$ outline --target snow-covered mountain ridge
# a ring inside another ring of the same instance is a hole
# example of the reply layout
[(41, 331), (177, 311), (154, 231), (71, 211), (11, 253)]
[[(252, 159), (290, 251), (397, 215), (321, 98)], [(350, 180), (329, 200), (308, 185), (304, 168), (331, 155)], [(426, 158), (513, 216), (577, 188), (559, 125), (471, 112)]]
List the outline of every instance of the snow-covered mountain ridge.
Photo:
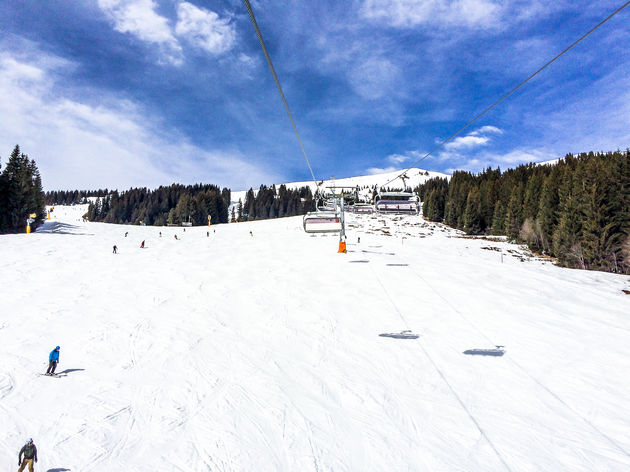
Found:
[[(405, 169), (398, 170), (382, 173), (336, 179), (333, 177), (318, 181), (319, 187), (323, 190), (330, 186), (334, 186), (357, 187), (361, 188), (366, 187), (371, 188), (375, 186), (382, 186), (391, 180), (396, 179), (386, 186), (393, 188), (403, 188), (403, 181), (398, 177)], [(451, 175), (417, 168), (411, 168), (404, 174), (407, 176), (406, 183), (407, 187), (414, 188), (430, 179), (438, 177), (447, 178)], [(318, 186), (312, 181), (302, 181), (300, 182), (290, 182), (283, 185), (290, 189), (295, 189), (307, 186), (314, 193)], [(239, 199), (244, 203), (247, 190), (231, 191), (231, 199), (233, 204), (237, 203)], [(254, 188), (254, 193), (257, 194), (258, 188)], [(282, 184), (276, 184), (277, 188)]]

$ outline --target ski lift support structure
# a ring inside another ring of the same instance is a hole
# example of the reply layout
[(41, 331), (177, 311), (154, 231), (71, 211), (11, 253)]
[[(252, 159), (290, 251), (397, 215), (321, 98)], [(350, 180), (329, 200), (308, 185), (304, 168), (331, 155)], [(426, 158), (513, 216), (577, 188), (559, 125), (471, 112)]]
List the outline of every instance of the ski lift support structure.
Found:
[[(345, 226), (345, 213), (344, 198), (346, 195), (343, 190), (346, 189), (350, 189), (354, 190), (353, 194), (358, 195), (358, 186), (338, 186), (332, 185), (330, 186), (326, 186), (327, 189), (330, 189), (337, 206), (337, 201), (340, 209), (341, 222), (340, 243), (345, 241), (346, 237)], [(342, 190), (338, 193), (337, 190)]]

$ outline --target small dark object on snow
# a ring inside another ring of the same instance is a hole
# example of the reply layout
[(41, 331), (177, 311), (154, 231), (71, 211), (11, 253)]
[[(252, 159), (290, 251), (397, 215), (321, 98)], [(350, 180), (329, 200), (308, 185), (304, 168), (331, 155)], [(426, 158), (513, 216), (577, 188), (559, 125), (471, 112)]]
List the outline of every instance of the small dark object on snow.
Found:
[(144, 248), (145, 246), (145, 241), (143, 240), (140, 246), (140, 248)]
[(420, 335), (412, 333), (410, 330), (405, 330), (398, 333), (382, 333), (378, 335), (381, 337), (389, 337), (399, 339), (417, 339)]
[(622, 289), (622, 291), (626, 294), (630, 295), (630, 290)]
[(117, 247), (115, 244), (113, 247), (113, 253), (116, 254), (117, 254)]
[(495, 349), (489, 348), (491, 349), (472, 349), (464, 351), (464, 354), (469, 355), (473, 355), (492, 356), (499, 357), (505, 355), (505, 350), (503, 345), (497, 345)]

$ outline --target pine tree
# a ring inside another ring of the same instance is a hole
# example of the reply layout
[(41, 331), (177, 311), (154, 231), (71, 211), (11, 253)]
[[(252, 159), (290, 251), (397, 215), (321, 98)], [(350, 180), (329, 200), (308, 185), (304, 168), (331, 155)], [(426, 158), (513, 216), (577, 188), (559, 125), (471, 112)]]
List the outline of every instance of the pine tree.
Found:
[(469, 234), (479, 234), (481, 231), (481, 203), (479, 191), (477, 187), (473, 187), (468, 194), (467, 201), (463, 217), (463, 229)]
[(27, 218), (32, 214), (36, 214), (35, 221), (30, 225), (33, 230), (43, 221), (45, 214), (45, 197), (42, 187), (41, 177), (34, 160), (29, 160), (28, 156), (22, 153), (18, 145), (16, 145), (3, 171), (0, 181), (0, 232), (20, 232), (25, 231)]

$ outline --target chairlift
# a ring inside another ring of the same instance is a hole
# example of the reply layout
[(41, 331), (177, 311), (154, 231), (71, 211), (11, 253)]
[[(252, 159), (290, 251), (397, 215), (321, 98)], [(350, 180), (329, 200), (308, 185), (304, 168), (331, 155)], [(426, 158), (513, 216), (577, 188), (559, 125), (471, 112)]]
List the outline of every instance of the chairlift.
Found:
[(376, 197), (375, 210), (380, 213), (409, 214), (418, 215), (420, 207), (418, 197), (411, 192), (380, 192)]
[(340, 233), (342, 230), (342, 226), (341, 217), (339, 213), (335, 211), (326, 211), (318, 210), (318, 211), (306, 213), (303, 218), (303, 228), (306, 233)]

